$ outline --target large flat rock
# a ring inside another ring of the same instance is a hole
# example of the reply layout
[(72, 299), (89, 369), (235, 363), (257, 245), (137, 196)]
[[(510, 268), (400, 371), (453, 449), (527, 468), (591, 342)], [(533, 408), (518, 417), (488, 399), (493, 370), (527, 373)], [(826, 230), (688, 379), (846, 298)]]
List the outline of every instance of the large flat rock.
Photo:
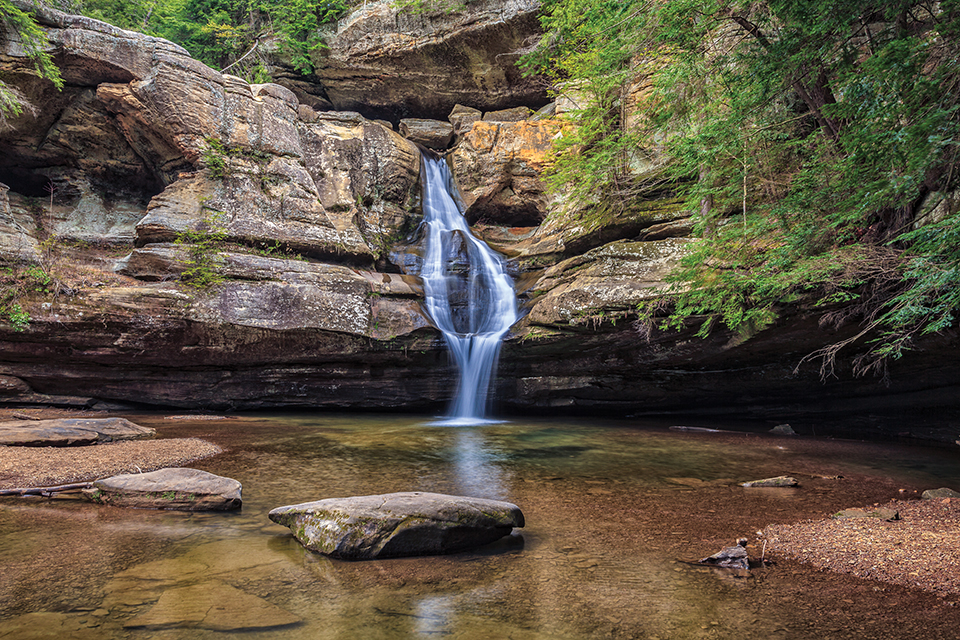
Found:
[(405, 556), (437, 555), (479, 547), (510, 534), (514, 527), (524, 527), (524, 518), (518, 506), (506, 502), (423, 492), (405, 492), (388, 494), (329, 499), (276, 508), (268, 514), (272, 521), (290, 527), (298, 541), (307, 548), (334, 557), (357, 560)]
[(165, 468), (150, 473), (121, 475), (95, 481), (92, 488), (83, 491), (94, 502), (120, 507), (188, 511), (217, 511), (238, 509), (242, 506), (241, 485), (238, 481), (200, 470), (184, 468)]
[(154, 436), (157, 431), (148, 427), (143, 427), (123, 418), (99, 418), (97, 419), (55, 419), (26, 422), (19, 420), (0, 422), (0, 445), (11, 446), (72, 446), (124, 440), (140, 439)]

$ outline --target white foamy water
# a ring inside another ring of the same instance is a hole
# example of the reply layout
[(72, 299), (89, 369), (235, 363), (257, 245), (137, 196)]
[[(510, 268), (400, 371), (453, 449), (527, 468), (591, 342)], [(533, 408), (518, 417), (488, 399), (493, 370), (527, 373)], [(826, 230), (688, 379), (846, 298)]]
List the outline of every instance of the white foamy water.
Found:
[(473, 236), (459, 206), (452, 193), (455, 188), (450, 172), (442, 159), (423, 156), (423, 208), (426, 231), (421, 272), (424, 287), (427, 313), (444, 336), (460, 373), (457, 391), (447, 422), (454, 426), (484, 423), (487, 411), (490, 385), (496, 370), (502, 339), (517, 319), (516, 297), (511, 278), (506, 272), (503, 259), (484, 242)]

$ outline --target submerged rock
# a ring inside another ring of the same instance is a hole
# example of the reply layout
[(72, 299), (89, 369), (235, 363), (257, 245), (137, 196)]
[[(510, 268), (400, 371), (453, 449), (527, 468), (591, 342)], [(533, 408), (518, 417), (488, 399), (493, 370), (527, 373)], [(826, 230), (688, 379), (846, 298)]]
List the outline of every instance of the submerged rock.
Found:
[(721, 433), (721, 430), (714, 429), (701, 427), (683, 426), (671, 426), (668, 430), (679, 432), (707, 433)]
[(741, 486), (747, 488), (759, 488), (782, 487), (798, 487), (799, 485), (798, 481), (794, 478), (786, 476), (777, 476), (779, 477), (770, 478), (742, 483)]
[(713, 555), (698, 561), (702, 564), (708, 564), (720, 567), (742, 570), (749, 570), (749, 564), (748, 553), (746, 547), (748, 539), (742, 538), (737, 540), (737, 545), (725, 548)]
[(151, 437), (157, 433), (154, 429), (138, 425), (123, 418), (103, 418), (101, 419), (54, 419), (34, 421), (27, 423), (19, 420), (0, 423), (0, 446), (72, 446), (124, 440), (130, 440)]
[(83, 490), (89, 499), (98, 503), (131, 508), (175, 510), (182, 511), (219, 511), (239, 509), (242, 505), (241, 494), (241, 485), (238, 481), (199, 470), (184, 468), (165, 468), (150, 473), (122, 475), (95, 481), (92, 488)]
[(221, 631), (239, 631), (264, 629), (296, 624), (302, 621), (299, 617), (263, 599), (218, 581), (210, 581), (205, 583), (165, 590), (153, 608), (124, 623), (125, 628), (165, 629), (170, 628), (194, 628)]
[(518, 506), (506, 502), (422, 492), (404, 492), (389, 494), (329, 499), (276, 508), (268, 514), (272, 521), (290, 528), (297, 540), (307, 548), (334, 557), (356, 560), (406, 556), (437, 555), (479, 547), (510, 534), (514, 527), (524, 527), (524, 518)]

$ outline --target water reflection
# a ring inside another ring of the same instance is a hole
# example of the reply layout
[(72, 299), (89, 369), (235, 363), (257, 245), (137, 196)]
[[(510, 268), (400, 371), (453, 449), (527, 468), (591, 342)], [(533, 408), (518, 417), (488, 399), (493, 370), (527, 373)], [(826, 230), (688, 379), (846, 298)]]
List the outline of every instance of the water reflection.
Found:
[(484, 437), (482, 431), (471, 429), (458, 429), (453, 432), (452, 454), (455, 491), (456, 495), (502, 500), (507, 499), (510, 476), (498, 463), (496, 454)]
[(421, 599), (414, 607), (414, 616), (416, 620), (416, 630), (421, 636), (442, 635), (448, 635), (454, 609), (454, 598), (450, 596), (430, 596)]

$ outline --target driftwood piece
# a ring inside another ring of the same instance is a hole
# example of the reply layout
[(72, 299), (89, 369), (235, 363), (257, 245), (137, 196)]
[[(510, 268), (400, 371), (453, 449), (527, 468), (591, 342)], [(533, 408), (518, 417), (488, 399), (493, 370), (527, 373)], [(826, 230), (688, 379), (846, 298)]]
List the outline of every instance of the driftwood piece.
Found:
[(17, 496), (38, 495), (50, 497), (57, 493), (75, 492), (92, 487), (92, 482), (76, 483), (44, 487), (32, 487), (5, 489), (0, 489), (0, 496)]
[(15, 412), (11, 414), (11, 417), (16, 419), (34, 421), (38, 421), (42, 420), (42, 418), (19, 412)]

